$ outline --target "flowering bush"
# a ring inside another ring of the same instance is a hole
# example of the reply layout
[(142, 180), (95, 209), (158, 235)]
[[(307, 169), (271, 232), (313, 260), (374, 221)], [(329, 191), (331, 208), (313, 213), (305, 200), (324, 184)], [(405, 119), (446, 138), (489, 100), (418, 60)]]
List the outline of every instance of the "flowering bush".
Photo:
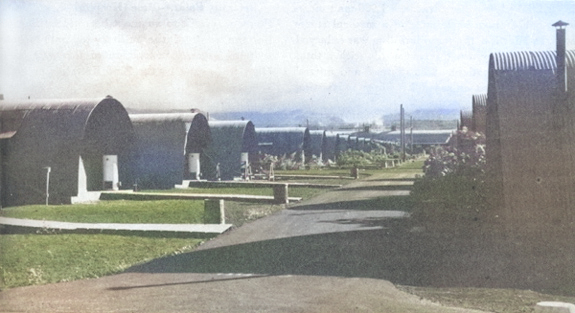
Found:
[(429, 158), (425, 161), (423, 170), (425, 174), (423, 178), (415, 182), (411, 194), (418, 207), (413, 216), (434, 225), (447, 225), (448, 228), (454, 226), (449, 222), (462, 221), (476, 221), (484, 218), (487, 206), (486, 196), (485, 171), (486, 164), (485, 153), (485, 138), (483, 134), (469, 131), (465, 127), (453, 136), (451, 144), (446, 147), (438, 147), (431, 152)]
[(354, 150), (349, 150), (342, 153), (338, 156), (337, 161), (337, 166), (360, 166), (358, 167), (373, 165), (378, 165), (382, 163), (387, 159), (386, 155), (378, 151), (367, 152)]
[(447, 147), (438, 147), (431, 152), (429, 158), (425, 161), (423, 169), (426, 177), (431, 178), (435, 178), (449, 175), (480, 176), (484, 174), (486, 162), (485, 157), (485, 136), (481, 133), (468, 131), (465, 127), (456, 133), (453, 140), (456, 142)]
[(270, 169), (270, 165), (273, 164), (273, 169), (284, 170), (296, 170), (306, 168), (301, 162), (296, 159), (296, 153), (291, 153), (293, 154), (280, 156), (275, 156), (267, 154), (260, 154), (258, 157), (258, 163), (256, 167), (258, 172), (263, 172)]

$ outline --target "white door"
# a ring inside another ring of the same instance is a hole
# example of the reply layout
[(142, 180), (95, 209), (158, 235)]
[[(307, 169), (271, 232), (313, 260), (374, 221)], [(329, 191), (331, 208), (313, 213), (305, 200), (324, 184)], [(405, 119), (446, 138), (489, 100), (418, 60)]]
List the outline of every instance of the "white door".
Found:
[(188, 154), (188, 165), (189, 171), (195, 179), (199, 180), (200, 178), (200, 153), (192, 153)]
[(103, 155), (103, 175), (104, 185), (106, 189), (119, 190), (118, 159), (117, 155)]
[(245, 152), (242, 152), (241, 155), (242, 175), (243, 179), (249, 179), (250, 170), (249, 157), (249, 153)]

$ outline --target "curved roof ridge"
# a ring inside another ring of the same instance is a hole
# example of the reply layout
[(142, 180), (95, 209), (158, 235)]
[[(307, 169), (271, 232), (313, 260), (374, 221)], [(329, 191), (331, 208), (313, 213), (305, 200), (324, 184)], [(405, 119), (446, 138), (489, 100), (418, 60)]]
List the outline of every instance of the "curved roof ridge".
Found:
[(11, 100), (3, 101), (0, 107), (0, 111), (27, 110), (38, 110), (36, 109), (52, 110), (65, 109), (74, 110), (82, 106), (88, 106), (92, 108), (107, 98), (82, 98), (60, 99), (42, 99), (20, 100)]
[(177, 121), (190, 122), (194, 121), (195, 118), (199, 116), (205, 116), (201, 113), (137, 113), (128, 115), (133, 123), (160, 122)]
[(486, 106), (487, 102), (487, 94), (477, 94), (472, 96), (472, 104), (480, 106)]
[[(556, 51), (521, 51), (517, 52), (512, 52), (492, 53), (494, 70), (499, 71), (528, 70), (532, 69), (539, 70), (555, 70), (557, 66), (556, 63)], [(575, 50), (566, 50), (566, 67), (575, 67)]]

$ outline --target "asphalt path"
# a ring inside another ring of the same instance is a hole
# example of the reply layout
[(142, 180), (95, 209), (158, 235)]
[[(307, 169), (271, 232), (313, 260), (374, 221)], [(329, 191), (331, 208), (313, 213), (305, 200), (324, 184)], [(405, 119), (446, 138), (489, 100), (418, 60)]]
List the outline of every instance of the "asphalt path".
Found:
[(391, 180), (381, 176), (373, 176), (367, 180), (361, 180), (289, 207), (277, 213), (231, 230), (204, 244), (192, 252), (164, 258), (130, 268), (124, 273), (101, 278), (30, 287), (14, 288), (0, 293), (0, 309), (4, 311), (35, 312), (479, 312), (471, 310), (441, 306), (400, 291), (390, 281), (416, 285), (426, 284), (425, 278), (411, 273), (415, 266), (428, 266), (410, 244), (402, 242), (405, 235), (417, 236), (417, 231), (400, 225), (409, 215), (393, 207), (373, 208), (365, 205), (365, 200), (383, 196), (397, 197), (409, 194), (410, 175), (396, 176)]

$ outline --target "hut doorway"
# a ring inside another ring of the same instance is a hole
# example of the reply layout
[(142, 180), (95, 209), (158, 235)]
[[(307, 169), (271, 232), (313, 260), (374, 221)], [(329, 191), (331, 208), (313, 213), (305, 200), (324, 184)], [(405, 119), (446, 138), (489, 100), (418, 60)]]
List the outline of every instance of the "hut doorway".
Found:
[(101, 155), (80, 155), (81, 165), (83, 165), (83, 172), (81, 166), (79, 170), (80, 174), (79, 178), (83, 178), (85, 182), (80, 181), (83, 179), (79, 179), (79, 192), (81, 191), (80, 186), (85, 186), (86, 191), (99, 191), (103, 189), (103, 164)]
[(82, 195), (87, 194), (88, 190), (88, 182), (86, 170), (84, 164), (84, 162), (81, 156), (79, 157), (78, 176), (78, 194), (79, 198)]
[(102, 159), (103, 169), (103, 188), (108, 190), (110, 189), (115, 190), (119, 190), (119, 182), (118, 159), (118, 155), (104, 155)]
[(78, 195), (89, 191), (112, 190), (119, 190), (119, 180), (118, 159), (118, 155), (105, 155), (101, 156), (79, 156), (78, 177)]
[(189, 153), (188, 156), (188, 172), (189, 178), (196, 179), (194, 180), (199, 180), (200, 178), (200, 171), (201, 165), (200, 167), (201, 161), (200, 163), (201, 154), (199, 153)]

